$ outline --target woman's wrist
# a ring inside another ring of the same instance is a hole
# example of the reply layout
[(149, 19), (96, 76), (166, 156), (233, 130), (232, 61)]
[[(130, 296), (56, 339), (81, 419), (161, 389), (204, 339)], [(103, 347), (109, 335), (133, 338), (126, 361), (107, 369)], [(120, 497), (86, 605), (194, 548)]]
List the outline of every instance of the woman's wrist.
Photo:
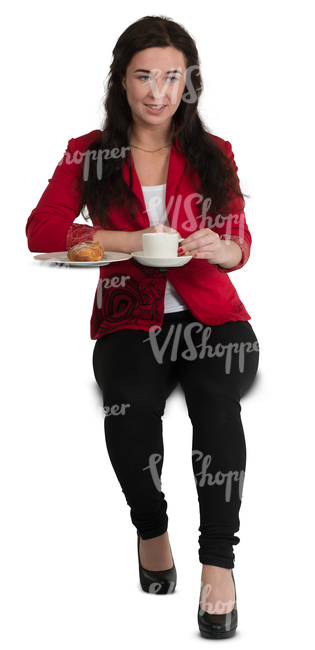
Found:
[(210, 263), (214, 263), (220, 266), (225, 269), (229, 269), (235, 267), (241, 262), (242, 258), (242, 251), (239, 245), (235, 241), (220, 239), (221, 251), (215, 262), (211, 261)]
[(135, 232), (123, 231), (99, 230), (92, 236), (93, 241), (97, 241), (103, 246), (104, 250), (109, 251), (116, 251), (125, 253), (129, 253), (129, 254), (135, 250), (134, 245), (134, 238)]

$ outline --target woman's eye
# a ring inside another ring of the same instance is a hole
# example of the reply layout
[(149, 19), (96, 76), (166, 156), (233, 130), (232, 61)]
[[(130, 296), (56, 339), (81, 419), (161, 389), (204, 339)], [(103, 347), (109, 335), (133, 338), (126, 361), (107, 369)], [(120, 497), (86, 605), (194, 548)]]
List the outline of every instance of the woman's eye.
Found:
[[(148, 75), (143, 75), (138, 79), (147, 82), (150, 80), (150, 76)], [(166, 79), (167, 82), (171, 82), (172, 83), (178, 80), (177, 77), (173, 76), (171, 76)]]

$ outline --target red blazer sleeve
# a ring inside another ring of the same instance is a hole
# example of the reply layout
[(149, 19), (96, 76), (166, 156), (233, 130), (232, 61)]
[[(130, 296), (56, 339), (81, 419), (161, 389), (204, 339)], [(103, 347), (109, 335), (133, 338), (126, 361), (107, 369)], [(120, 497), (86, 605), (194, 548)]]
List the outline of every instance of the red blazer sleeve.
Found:
[[(238, 244), (242, 251), (242, 258), (238, 265), (232, 268), (225, 269), (217, 265), (215, 265), (218, 270), (223, 273), (228, 273), (241, 268), (245, 265), (249, 258), (250, 254), (252, 240), (250, 232), (247, 225), (245, 215), (243, 209), (243, 203), (241, 198), (237, 197), (232, 197), (227, 207), (228, 216), (224, 217), (217, 215), (213, 220), (213, 224), (210, 229), (219, 234), (221, 240), (222, 239), (234, 241)], [(225, 154), (231, 161), (236, 173), (238, 172), (238, 168), (235, 162), (234, 156), (230, 142), (221, 139), (215, 136), (217, 143), (223, 150)]]
[(49, 179), (48, 184), (37, 205), (28, 218), (26, 229), (29, 250), (33, 252), (54, 252), (67, 250), (77, 243), (91, 238), (96, 230), (101, 229), (100, 225), (92, 226), (72, 223), (79, 215), (81, 181), (83, 172), (84, 154), (90, 143), (95, 140), (99, 132), (97, 131), (77, 139), (70, 139), (66, 151), (62, 159), (58, 164), (51, 179)]

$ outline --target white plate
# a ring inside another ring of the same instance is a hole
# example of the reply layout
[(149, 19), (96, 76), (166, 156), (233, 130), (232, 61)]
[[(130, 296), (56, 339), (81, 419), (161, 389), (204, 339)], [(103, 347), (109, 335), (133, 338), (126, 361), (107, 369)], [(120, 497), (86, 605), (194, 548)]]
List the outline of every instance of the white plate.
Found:
[(147, 266), (156, 267), (179, 267), (184, 265), (191, 260), (193, 256), (185, 256), (168, 258), (164, 257), (148, 257), (144, 256), (143, 251), (137, 251), (130, 254), (140, 263)]
[(82, 261), (70, 261), (67, 256), (67, 252), (61, 252), (45, 253), (34, 256), (34, 260), (55, 262), (61, 264), (65, 264), (69, 266), (81, 266), (83, 267), (100, 266), (106, 265), (112, 262), (124, 261), (131, 258), (131, 255), (120, 252), (109, 252), (105, 251), (101, 260), (97, 261), (90, 261), (86, 262)]

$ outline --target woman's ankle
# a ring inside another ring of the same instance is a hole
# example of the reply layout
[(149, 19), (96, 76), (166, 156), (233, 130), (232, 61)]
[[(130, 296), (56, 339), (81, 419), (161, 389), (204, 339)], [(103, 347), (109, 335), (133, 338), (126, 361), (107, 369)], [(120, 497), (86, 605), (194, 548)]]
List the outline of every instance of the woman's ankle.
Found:
[(200, 594), (200, 606), (202, 610), (212, 614), (226, 614), (232, 611), (234, 607), (236, 597), (234, 584), (232, 576), (232, 570), (212, 565), (202, 565), (201, 587)]
[(143, 568), (152, 571), (161, 571), (170, 569), (173, 565), (173, 560), (167, 531), (165, 533), (157, 537), (144, 540), (140, 537), (140, 561)]

